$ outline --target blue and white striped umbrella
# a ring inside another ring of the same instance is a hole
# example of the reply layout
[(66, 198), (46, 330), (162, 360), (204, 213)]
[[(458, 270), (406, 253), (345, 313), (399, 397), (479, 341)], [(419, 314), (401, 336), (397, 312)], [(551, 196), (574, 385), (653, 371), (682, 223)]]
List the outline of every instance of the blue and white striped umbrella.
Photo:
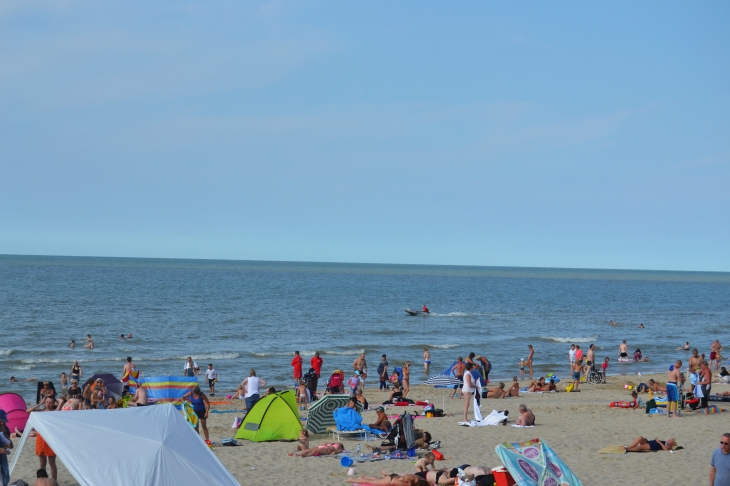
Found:
[(451, 376), (445, 375), (436, 375), (431, 377), (423, 383), (424, 385), (441, 386), (446, 386), (444, 387), (453, 386), (457, 386), (462, 385), (463, 382), (459, 379)]

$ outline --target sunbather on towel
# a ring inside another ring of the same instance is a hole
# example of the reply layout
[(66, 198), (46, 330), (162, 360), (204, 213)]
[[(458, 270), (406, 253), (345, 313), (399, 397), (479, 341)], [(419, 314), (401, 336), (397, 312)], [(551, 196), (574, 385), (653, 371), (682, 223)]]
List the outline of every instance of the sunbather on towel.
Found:
[(630, 446), (624, 446), (627, 452), (640, 452), (669, 450), (670, 452), (677, 445), (675, 440), (671, 438), (665, 441), (661, 441), (657, 439), (653, 440), (648, 440), (640, 435)]
[(376, 422), (372, 424), (368, 424), (371, 429), (380, 430), (386, 433), (388, 433), (392, 427), (392, 424), (388, 421), (387, 416), (384, 412), (383, 407), (378, 407), (375, 409), (377, 414), (377, 418)]
[(340, 453), (344, 451), (344, 446), (340, 443), (327, 443), (316, 447), (302, 450), (300, 453), (290, 452), (287, 454), (290, 456), (311, 457), (332, 455)]
[(372, 477), (362, 476), (359, 478), (349, 478), (345, 480), (346, 483), (363, 484), (370, 484), (374, 486), (430, 486), (428, 481), (414, 474), (406, 474), (402, 475), (396, 474), (389, 474), (382, 470), (381, 471), (382, 477)]
[(532, 381), (530, 385), (528, 387), (527, 391), (533, 393), (537, 392), (542, 391), (547, 388), (544, 377), (540, 377), (538, 381)]
[(535, 418), (533, 412), (529, 409), (524, 404), (520, 404), (519, 407), (520, 416), (516, 420), (516, 425), (525, 427), (534, 425)]
[(439, 470), (425, 471), (414, 473), (419, 477), (426, 480), (430, 485), (452, 485), (456, 483), (457, 478), (449, 476), (451, 468), (445, 468)]

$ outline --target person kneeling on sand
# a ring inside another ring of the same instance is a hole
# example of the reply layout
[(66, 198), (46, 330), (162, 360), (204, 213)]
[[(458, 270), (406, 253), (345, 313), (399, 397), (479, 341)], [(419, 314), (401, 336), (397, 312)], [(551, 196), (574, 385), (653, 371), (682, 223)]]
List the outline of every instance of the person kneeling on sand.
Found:
[(376, 422), (372, 424), (367, 424), (372, 429), (380, 430), (386, 433), (390, 432), (392, 425), (388, 420), (383, 408), (379, 406), (375, 409), (377, 416)]
[(290, 452), (287, 454), (290, 456), (311, 457), (332, 455), (344, 452), (344, 448), (343, 444), (339, 443), (327, 443), (316, 447), (308, 449), (303, 449), (300, 453)]
[(430, 464), (432, 470), (436, 471), (435, 464), (435, 455), (431, 452), (427, 452), (424, 456), (416, 461), (415, 466), (416, 472), (421, 472), (428, 471), (428, 467)]
[(627, 452), (645, 452), (652, 451), (650, 452), (672, 450), (677, 446), (676, 441), (672, 438), (665, 441), (661, 441), (657, 439), (653, 440), (648, 440), (640, 435), (630, 446), (624, 446)]
[(532, 411), (527, 408), (525, 404), (520, 404), (519, 407), (520, 417), (518, 417), (516, 421), (516, 425), (521, 426), (534, 426), (535, 417)]
[(504, 382), (500, 382), (498, 386), (487, 390), (487, 398), (499, 398), (503, 399), (505, 396), (509, 396), (509, 392), (504, 390), (505, 385)]

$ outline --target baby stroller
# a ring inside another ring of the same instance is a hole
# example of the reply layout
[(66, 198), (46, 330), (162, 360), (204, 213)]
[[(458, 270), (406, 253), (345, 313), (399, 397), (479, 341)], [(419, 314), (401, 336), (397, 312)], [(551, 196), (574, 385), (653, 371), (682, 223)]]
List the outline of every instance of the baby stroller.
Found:
[(592, 364), (587, 376), (586, 381), (591, 384), (606, 384), (606, 379), (605, 375), (603, 371), (596, 368), (595, 364)]
[(332, 394), (344, 394), (344, 388), (345, 376), (344, 371), (338, 369), (333, 372), (327, 382), (326, 389), (327, 387), (327, 393)]

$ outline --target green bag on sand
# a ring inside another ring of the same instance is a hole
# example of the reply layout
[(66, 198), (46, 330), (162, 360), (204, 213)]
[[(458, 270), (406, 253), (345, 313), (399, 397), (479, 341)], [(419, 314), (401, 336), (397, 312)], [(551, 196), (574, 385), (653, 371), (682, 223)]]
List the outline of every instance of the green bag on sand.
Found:
[(657, 408), (656, 403), (654, 399), (647, 401), (645, 407), (645, 413), (650, 413), (650, 410), (656, 408)]

